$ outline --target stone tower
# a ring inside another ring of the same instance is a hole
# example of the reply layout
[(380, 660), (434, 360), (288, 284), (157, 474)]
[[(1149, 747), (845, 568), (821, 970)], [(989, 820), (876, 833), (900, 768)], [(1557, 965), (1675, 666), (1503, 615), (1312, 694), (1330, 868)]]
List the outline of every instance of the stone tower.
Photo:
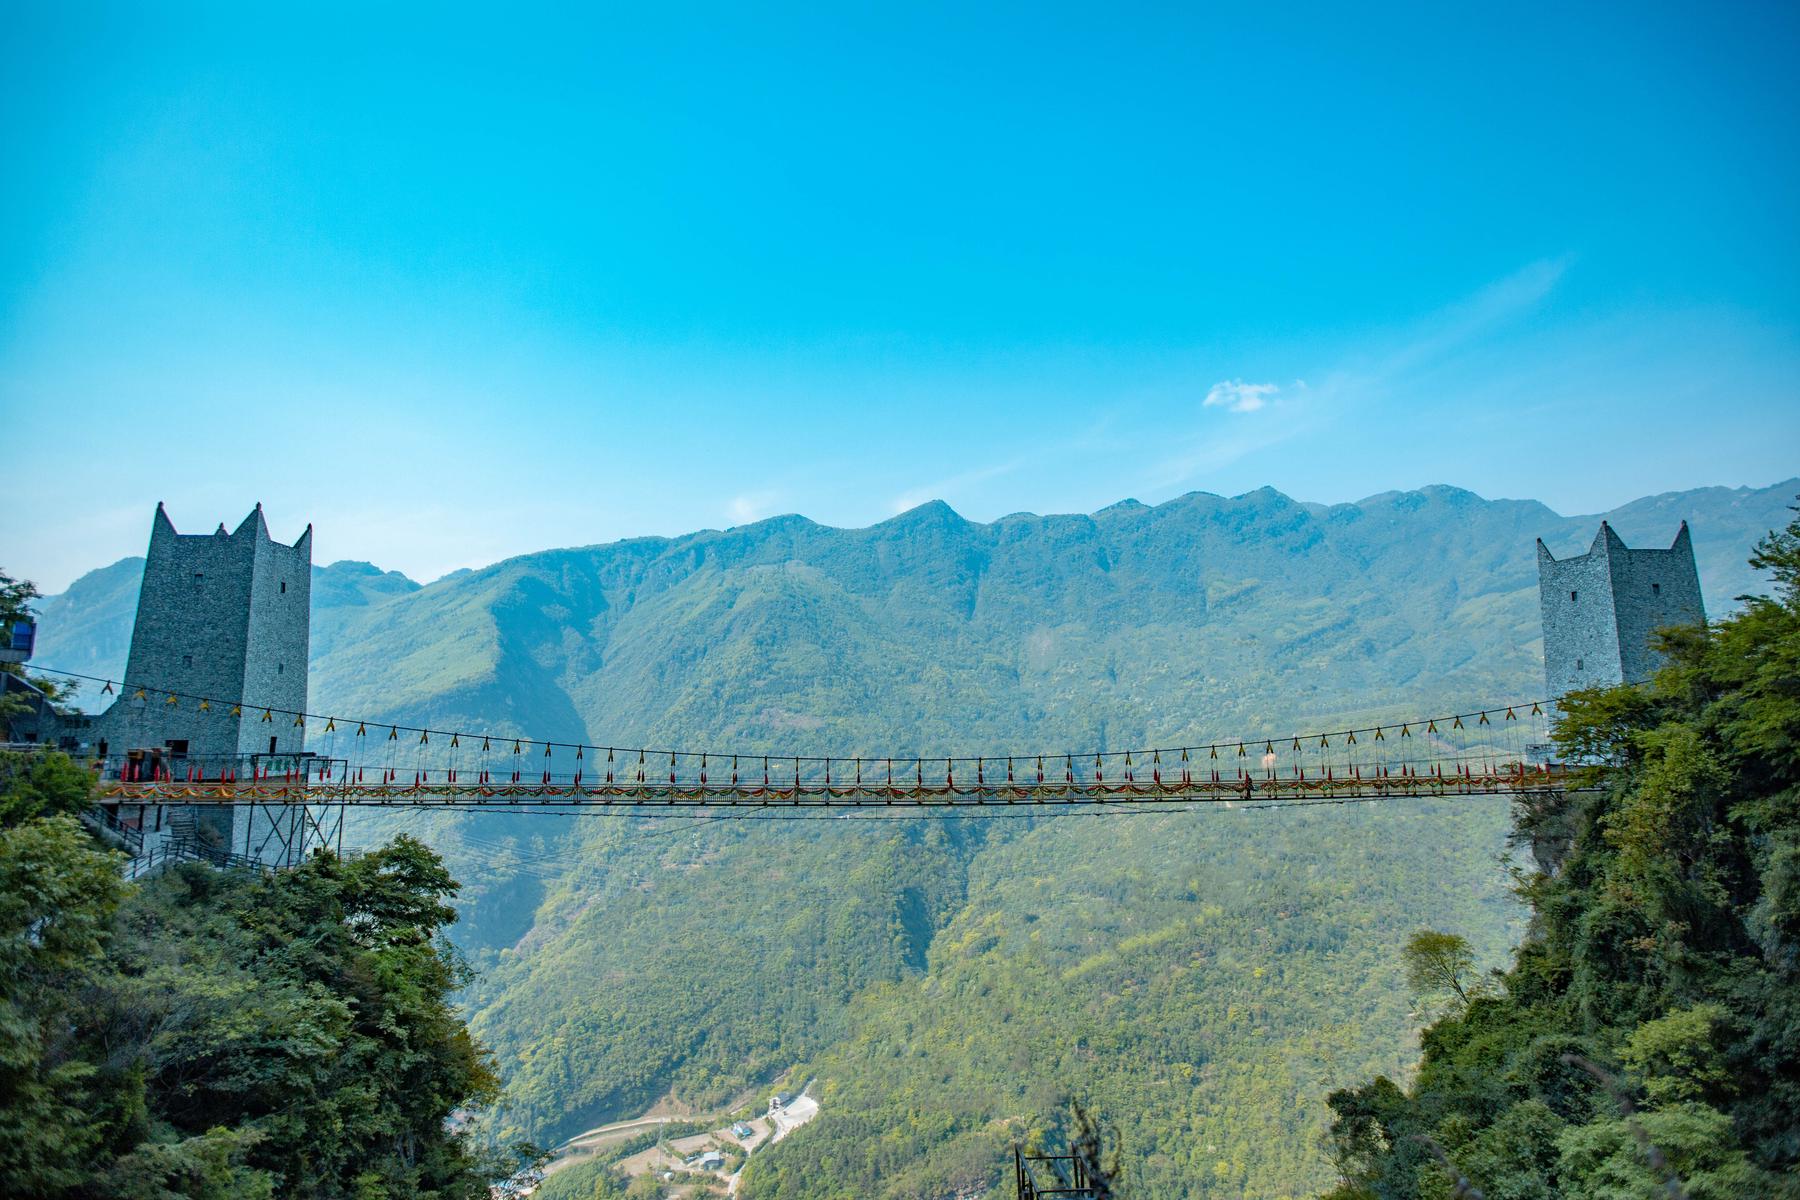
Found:
[[(212, 534), (180, 535), (159, 503), (154, 516), (121, 698), (95, 723), (114, 753), (133, 748), (174, 748), (196, 762), (251, 754), (296, 753), (302, 749), (303, 731), (288, 721), (261, 722), (263, 709), (304, 711), (307, 700), (311, 569), (311, 526), (292, 547), (277, 543), (269, 535), (260, 504), (230, 534), (222, 525)], [(209, 710), (202, 713), (195, 702), (164, 703), (168, 692), (215, 698)], [(149, 693), (147, 701), (134, 700), (139, 688)]]
[(1653, 645), (1653, 633), (1666, 627), (1701, 623), (1706, 619), (1688, 525), (1683, 522), (1670, 549), (1629, 549), (1604, 521), (1589, 551), (1581, 556), (1556, 560), (1540, 538), (1537, 543), (1547, 696), (1553, 700), (1575, 689), (1645, 682), (1662, 662)]
[[(304, 711), (307, 703), (312, 527), (290, 547), (270, 537), (260, 504), (229, 534), (222, 524), (212, 534), (180, 535), (159, 503), (154, 515), (123, 687), (113, 706), (92, 720), (85, 739), (94, 750), (118, 760), (133, 751), (156, 752), (178, 778), (189, 770), (214, 779), (225, 769), (241, 776), (251, 768), (244, 756), (300, 754), (306, 733), (289, 715), (263, 720), (265, 710)], [(278, 806), (252, 810), (195, 807), (185, 819), (220, 848), (266, 858), (269, 844), (286, 840), (296, 816)]]

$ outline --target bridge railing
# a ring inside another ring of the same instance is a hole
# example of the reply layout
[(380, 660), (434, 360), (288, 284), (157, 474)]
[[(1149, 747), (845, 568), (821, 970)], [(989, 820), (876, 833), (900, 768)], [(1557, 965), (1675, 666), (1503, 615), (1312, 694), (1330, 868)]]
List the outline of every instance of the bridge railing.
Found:
[(102, 783), (101, 797), (117, 803), (206, 806), (234, 804), (464, 806), (498, 808), (513, 805), (592, 806), (774, 806), (947, 807), (977, 805), (1121, 804), (1128, 805), (1327, 803), (1388, 798), (1511, 794), (1568, 790), (1573, 775), (1557, 765), (1514, 762), (1483, 768), (1464, 766), (1395, 774), (1382, 769), (1312, 777), (1250, 774), (1169, 776), (1158, 780), (1105, 780), (1080, 782), (980, 783), (948, 780), (902, 784), (790, 781), (618, 782), (555, 778), (516, 782), (453, 782), (423, 774), (401, 779), (381, 770), (369, 781), (292, 783), (244, 781)]
[[(129, 751), (95, 763), (108, 798), (146, 803), (411, 803), (430, 798), (452, 803), (529, 802), (651, 804), (876, 803), (985, 803), (1213, 800), (1475, 793), (1559, 785), (1559, 768), (1549, 757), (1543, 708), (1534, 703), (1492, 707), (1443, 716), (1395, 719), (1311, 733), (1251, 733), (1144, 748), (933, 755), (856, 753), (829, 755), (606, 746), (424, 728), (265, 709), (260, 719), (305, 737), (304, 753), (202, 757), (165, 747)], [(156, 698), (204, 722), (214, 713), (254, 707), (138, 686), (135, 696), (146, 703)]]
[(127, 815), (121, 812), (118, 805), (93, 805), (83, 815), (83, 819), (98, 827), (121, 847), (130, 856), (135, 857), (143, 852), (144, 836), (140, 812)]
[(705, 751), (632, 749), (423, 731), (333, 723), (313, 744), (334, 766), (314, 777), (354, 788), (518, 787), (764, 793), (796, 790), (803, 793), (933, 791), (958, 794), (1017, 788), (1123, 789), (1141, 785), (1157, 791), (1174, 782), (1211, 789), (1273, 782), (1312, 783), (1504, 774), (1548, 765), (1541, 711), (1536, 705), (1498, 708), (1451, 717), (1405, 721), (1321, 734), (1242, 737), (1178, 747), (1023, 754), (994, 753), (957, 756), (720, 754)]
[(345, 763), (310, 751), (288, 754), (197, 755), (160, 749), (133, 750), (85, 759), (100, 779), (127, 783), (242, 782), (277, 783), (321, 783), (342, 775)]
[(262, 859), (209, 845), (197, 838), (171, 838), (155, 844), (147, 851), (132, 857), (126, 867), (125, 874), (128, 879), (137, 880), (161, 873), (173, 865), (184, 862), (204, 863), (218, 868), (236, 868), (263, 871), (272, 870), (272, 865)]

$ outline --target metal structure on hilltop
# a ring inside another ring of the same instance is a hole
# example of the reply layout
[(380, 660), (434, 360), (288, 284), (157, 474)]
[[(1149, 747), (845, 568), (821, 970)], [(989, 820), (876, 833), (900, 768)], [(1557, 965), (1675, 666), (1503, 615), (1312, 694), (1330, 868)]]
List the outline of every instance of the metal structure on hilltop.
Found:
[(1099, 1200), (1111, 1194), (1110, 1190), (1091, 1177), (1087, 1161), (1079, 1154), (1049, 1155), (1028, 1155), (1015, 1145), (1014, 1154), (1015, 1200), (1043, 1200), (1050, 1197), (1058, 1197), (1064, 1200)]

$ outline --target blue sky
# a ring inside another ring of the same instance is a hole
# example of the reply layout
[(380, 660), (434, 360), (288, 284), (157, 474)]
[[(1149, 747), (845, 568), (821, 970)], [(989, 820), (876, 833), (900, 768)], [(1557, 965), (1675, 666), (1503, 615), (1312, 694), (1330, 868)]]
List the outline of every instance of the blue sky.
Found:
[(9, 7), (0, 55), (0, 411), (10, 432), (0, 565), (55, 590), (81, 571), (142, 550), (158, 499), (185, 531), (234, 521), (260, 499), (279, 537), (315, 522), (319, 559), (366, 558), (422, 578), (538, 548), (734, 524), (786, 511), (855, 526), (938, 496), (975, 519), (1273, 485), (1302, 498), (1334, 502), (1439, 481), (1583, 513), (1655, 491), (1717, 483), (1767, 485), (1800, 469), (1800, 11), (1789, 5), (1310, 8), (896, 6), (884, 11), (655, 5), (628, 11), (371, 7), (25, 5)]

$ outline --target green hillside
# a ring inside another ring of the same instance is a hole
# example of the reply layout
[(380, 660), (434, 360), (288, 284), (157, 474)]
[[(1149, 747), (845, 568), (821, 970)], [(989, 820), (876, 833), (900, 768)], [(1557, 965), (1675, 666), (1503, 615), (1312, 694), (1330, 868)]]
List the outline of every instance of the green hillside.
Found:
[(1439, 1007), (1414, 1074), (1397, 1084), (1384, 1076), (1331, 1093), (1331, 1146), (1340, 1179), (1329, 1200), (1430, 1200), (1456, 1194), (1513, 1197), (1688, 1197), (1692, 1200), (1793, 1200), (1800, 1188), (1800, 754), (1800, 519), (1757, 546), (1774, 592), (1701, 633), (1683, 633), (1651, 686), (1580, 691), (1563, 698), (1556, 738), (1570, 760), (1607, 764), (1594, 786), (1520, 813), (1519, 827), (1541, 848), (1520, 880), (1533, 932), (1505, 972), (1484, 979), (1456, 969), (1452, 934), (1429, 935), (1417, 961), (1437, 965), (1419, 974)]
[[(932, 1195), (988, 1180), (1012, 1131), (1043, 1127), (1066, 1095), (1091, 1099), (1122, 1132), (1140, 1195), (1296, 1196), (1325, 1183), (1323, 1095), (1332, 1087), (1405, 1067), (1414, 1028), (1393, 949), (1420, 924), (1453, 924), (1497, 963), (1518, 929), (1504, 871), (1502, 802), (1354, 809), (921, 824), (875, 820), (659, 822), (547, 815), (357, 817), (367, 834), (403, 823), (440, 848), (468, 889), (458, 935), (484, 973), (467, 1000), (510, 1085), (513, 1128), (549, 1140), (663, 1097), (709, 1106), (791, 1069), (817, 1076), (826, 1112), (750, 1172), (747, 1196)], [(736, 529), (533, 554), (419, 587), (321, 587), (316, 577), (315, 709), (616, 744), (681, 744), (840, 755), (1198, 742), (1303, 723), (1532, 697), (1541, 688), (1533, 538), (1562, 554), (1586, 548), (1598, 520), (1436, 487), (1324, 508), (1264, 490), (1231, 500), (1197, 493), (1153, 508), (1127, 502), (1088, 516), (1017, 516), (977, 525), (934, 503), (865, 530), (831, 529), (791, 516)], [(1767, 489), (1714, 489), (1640, 501), (1609, 516), (1632, 544), (1665, 544), (1688, 517), (1714, 612), (1754, 584), (1742, 561), (1756, 537), (1784, 520), (1799, 480)], [(79, 585), (46, 605), (44, 664), (64, 666), (50, 613), (73, 623)]]
[(1113, 821), (1101, 832), (1090, 819), (1054, 819), (992, 847), (971, 868), (968, 901), (934, 942), (928, 971), (859, 995), (849, 1017), (854, 1033), (810, 1060), (799, 1074), (818, 1077), (823, 1113), (798, 1136), (755, 1159), (743, 1192), (746, 1197), (935, 1196), (990, 1183), (1012, 1140), (1046, 1128), (1071, 1098), (1093, 1107), (1123, 1140), (1128, 1195), (1284, 1196), (1322, 1177), (1315, 1098), (1375, 1070), (1400, 1071), (1411, 1056), (1409, 998), (1393, 983), (1393, 939), (1426, 909), (1482, 935), (1481, 953), (1497, 962), (1516, 926), (1498, 865), (1504, 804), (1444, 802), (1384, 811), (1177, 814)]

